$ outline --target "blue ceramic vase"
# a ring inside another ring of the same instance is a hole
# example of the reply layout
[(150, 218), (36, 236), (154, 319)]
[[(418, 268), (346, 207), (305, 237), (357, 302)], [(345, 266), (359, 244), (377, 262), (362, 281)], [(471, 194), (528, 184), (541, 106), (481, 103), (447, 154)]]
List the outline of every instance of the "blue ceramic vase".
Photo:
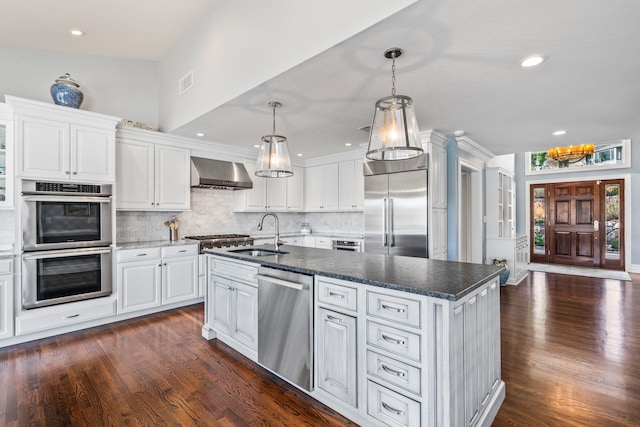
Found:
[(503, 270), (499, 277), (500, 285), (505, 285), (507, 281), (510, 274), (510, 271), (506, 260), (504, 259), (493, 259), (493, 264), (497, 266), (501, 266), (505, 267), (505, 270)]
[(83, 93), (80, 89), (78, 83), (72, 79), (69, 73), (65, 73), (64, 75), (59, 77), (51, 87), (50, 90), (51, 95), (55, 104), (75, 108), (79, 108), (83, 101)]

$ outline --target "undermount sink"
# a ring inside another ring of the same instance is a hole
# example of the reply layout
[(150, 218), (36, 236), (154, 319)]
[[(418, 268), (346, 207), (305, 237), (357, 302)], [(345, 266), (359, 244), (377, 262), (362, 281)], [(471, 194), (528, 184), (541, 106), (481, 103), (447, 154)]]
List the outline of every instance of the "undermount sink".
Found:
[(265, 256), (280, 255), (287, 254), (288, 252), (273, 250), (269, 249), (255, 248), (245, 248), (241, 249), (230, 250), (227, 252), (238, 253), (253, 256)]

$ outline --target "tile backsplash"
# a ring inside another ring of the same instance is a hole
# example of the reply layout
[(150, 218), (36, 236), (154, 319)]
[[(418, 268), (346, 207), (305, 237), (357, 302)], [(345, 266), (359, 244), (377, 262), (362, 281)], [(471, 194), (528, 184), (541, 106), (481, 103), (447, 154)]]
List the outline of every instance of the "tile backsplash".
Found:
[[(169, 229), (163, 224), (174, 214), (179, 221), (179, 237), (202, 234), (222, 234), (235, 233), (255, 235), (265, 234), (272, 235), (274, 231), (273, 219), (266, 219), (263, 231), (257, 231), (256, 226), (263, 213), (233, 213), (233, 192), (226, 190), (214, 190), (193, 188), (191, 192), (191, 211), (183, 212), (161, 212), (155, 211), (133, 212), (118, 211), (116, 236), (117, 242), (129, 242), (163, 240), (169, 239)], [(363, 234), (363, 215), (360, 211), (351, 213), (278, 213), (280, 230), (281, 234), (298, 232), (303, 222), (309, 223), (314, 233)]]

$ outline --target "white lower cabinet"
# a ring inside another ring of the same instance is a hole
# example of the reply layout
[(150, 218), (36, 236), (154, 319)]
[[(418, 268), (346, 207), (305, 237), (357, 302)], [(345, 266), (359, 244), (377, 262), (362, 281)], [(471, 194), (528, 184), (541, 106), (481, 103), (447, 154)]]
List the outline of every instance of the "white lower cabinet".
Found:
[(204, 335), (206, 330), (214, 331), (216, 336), (231, 347), (253, 360), (257, 360), (258, 332), (258, 286), (255, 277), (257, 273), (257, 265), (249, 263), (225, 259), (208, 255), (209, 275), (206, 298)]
[(118, 313), (124, 313), (157, 307), (164, 305), (182, 302), (198, 298), (198, 252), (197, 245), (179, 245), (159, 248), (147, 248), (125, 249), (118, 251), (117, 264)]
[(0, 339), (12, 337), (14, 333), (13, 288), (14, 286), (13, 279), (13, 259), (0, 259)]
[(487, 263), (491, 263), (493, 259), (506, 259), (510, 272), (509, 276), (506, 283), (516, 285), (522, 281), (528, 275), (529, 253), (529, 248), (527, 235), (519, 235), (515, 237), (487, 237), (486, 240)]
[(317, 318), (319, 322), (316, 326), (317, 342), (317, 383), (318, 387), (339, 399), (352, 406), (357, 406), (356, 338), (356, 318), (319, 307)]

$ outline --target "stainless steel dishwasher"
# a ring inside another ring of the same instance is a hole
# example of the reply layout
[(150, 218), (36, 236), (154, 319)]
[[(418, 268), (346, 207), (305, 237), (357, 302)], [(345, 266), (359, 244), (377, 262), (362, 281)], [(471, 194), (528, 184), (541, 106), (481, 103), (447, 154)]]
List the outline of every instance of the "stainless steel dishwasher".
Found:
[(291, 382), (306, 390), (311, 391), (312, 343), (312, 294), (313, 276), (263, 267), (259, 267), (257, 276), (258, 288), (258, 363)]

